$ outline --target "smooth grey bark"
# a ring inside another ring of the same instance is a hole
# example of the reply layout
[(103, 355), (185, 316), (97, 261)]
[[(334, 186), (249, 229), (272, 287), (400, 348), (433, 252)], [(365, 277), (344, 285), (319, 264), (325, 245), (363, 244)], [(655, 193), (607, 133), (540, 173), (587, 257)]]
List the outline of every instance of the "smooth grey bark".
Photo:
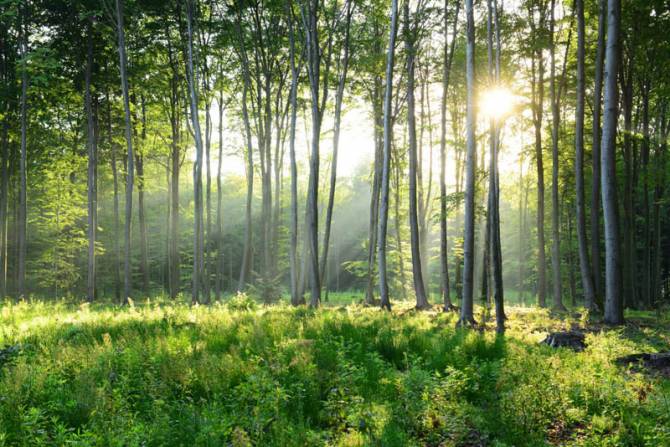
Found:
[[(416, 132), (414, 87), (415, 79), (415, 40), (417, 35), (415, 25), (410, 24), (409, 7), (408, 1), (404, 5), (404, 32), (405, 48), (407, 55), (407, 112), (409, 147), (409, 209), (410, 243), (411, 249), (413, 278), (417, 309), (425, 309), (430, 307), (426, 294), (422, 268), (417, 209), (417, 139)], [(381, 205), (384, 209), (383, 199)]]
[(378, 239), (379, 225), (380, 201), (383, 164), (383, 114), (382, 83), (381, 78), (376, 75), (371, 98), (375, 127), (374, 131), (375, 135), (375, 149), (372, 186), (371, 190), (369, 224), (367, 277), (367, 282), (365, 302), (368, 306), (374, 304), (374, 289), (375, 257), (378, 251), (379, 237)]
[(21, 128), (20, 143), (19, 176), (19, 205), (18, 209), (17, 256), (17, 298), (23, 299), (25, 295), (26, 254), (27, 210), (27, 121), (28, 117), (27, 104), (28, 77), (27, 62), (28, 43), (27, 20), (24, 6), (21, 10), (21, 29), (20, 34), (21, 44), (21, 84), (20, 107), (20, 124)]
[(350, 41), (350, 31), (351, 19), (353, 12), (353, 1), (347, 0), (344, 8), (346, 12), (344, 46), (340, 72), (335, 97), (333, 148), (329, 191), (324, 229), (324, 234), (322, 252), (320, 264), (321, 271), (320, 272), (321, 282), (323, 285), (326, 270), (330, 240), (337, 176), (337, 168), (339, 144), (342, 104), (347, 77), (349, 63)]
[(560, 213), (559, 192), (559, 162), (558, 135), (560, 122), (559, 97), (556, 84), (556, 45), (554, 37), (555, 27), (555, 13), (556, 1), (552, 0), (550, 4), (550, 97), (552, 116), (552, 128), (551, 132), (552, 148), (552, 239), (553, 307), (556, 310), (564, 311), (565, 307), (562, 301), (562, 286), (561, 267), (560, 244), (560, 224), (559, 217)]
[[(149, 293), (149, 279), (147, 227), (145, 207), (145, 195), (144, 159), (143, 148), (141, 145), (139, 149), (135, 151), (138, 198), (138, 218), (140, 234), (140, 270), (142, 277), (142, 290), (146, 297)], [(142, 145), (146, 143), (146, 110), (144, 96), (141, 99), (141, 123), (142, 127), (141, 136)]]
[(591, 203), (591, 261), (594, 290), (595, 303), (602, 299), (603, 295), (600, 246), (601, 176), (600, 150), (601, 144), (601, 116), (603, 71), (605, 48), (606, 18), (606, 10), (607, 0), (599, 0), (598, 29), (597, 46), (595, 64), (595, 72), (592, 123), (592, 180)]
[(168, 253), (169, 275), (169, 288), (170, 298), (176, 299), (180, 291), (180, 279), (181, 263), (179, 249), (179, 241), (180, 237), (179, 228), (179, 190), (180, 174), (182, 161), (180, 107), (180, 83), (178, 65), (172, 47), (168, 29), (166, 29), (166, 38), (168, 50), (168, 58), (172, 72), (170, 80), (170, 102), (169, 107), (171, 134), (169, 165), (171, 179), (170, 183), (169, 226), (169, 244)]
[[(544, 220), (545, 214), (545, 195), (542, 132), (544, 100), (544, 74), (545, 70), (543, 53), (536, 36), (534, 43), (536, 47), (531, 59), (532, 67), (532, 75), (533, 120), (535, 131), (535, 153), (537, 177), (537, 203), (536, 218), (538, 253), (538, 261), (537, 272), (538, 276), (537, 289), (538, 303), (541, 308), (546, 306), (546, 264)], [(539, 26), (534, 25), (532, 10), (529, 10), (532, 30), (536, 34), (544, 28), (545, 14), (545, 5), (540, 5)]]
[(637, 254), (635, 247), (636, 233), (634, 195), (635, 171), (633, 150), (633, 111), (634, 53), (627, 58), (627, 67), (620, 69), (620, 76), (622, 87), (622, 97), (621, 102), (624, 125), (623, 138), (624, 179), (623, 198), (623, 226), (624, 230), (623, 239), (623, 276), (622, 274), (624, 305), (633, 307), (638, 305), (637, 297), (639, 290), (636, 286)]
[(201, 275), (204, 266), (203, 243), (202, 175), (203, 155), (203, 145), (198, 110), (197, 74), (194, 69), (193, 26), (194, 0), (187, 0), (187, 57), (186, 66), (191, 118), (196, 150), (196, 159), (194, 163), (194, 198), (195, 202), (193, 274), (192, 304), (200, 302), (201, 284)]
[(297, 258), (298, 236), (298, 204), (297, 181), (297, 166), (295, 148), (297, 113), (297, 92), (299, 72), (296, 63), (296, 53), (295, 42), (293, 5), (291, 0), (287, 1), (287, 12), (289, 28), (289, 53), (291, 72), (290, 103), (291, 111), (289, 129), (289, 140), (290, 174), (291, 179), (290, 190), (291, 197), (290, 202), (290, 227), (289, 260), (291, 288), (291, 304), (295, 306), (305, 303), (302, 296), (299, 292), (298, 279), (298, 262)]
[(592, 271), (589, 260), (588, 242), (586, 233), (584, 169), (584, 130), (585, 86), (585, 35), (584, 0), (575, 0), (577, 20), (578, 41), (577, 52), (577, 77), (575, 123), (575, 160), (574, 165), (575, 169), (576, 221), (576, 228), (578, 243), (579, 262), (585, 305), (588, 310), (595, 310), (595, 298)]
[(254, 183), (253, 149), (252, 136), (247, 101), (248, 93), (251, 88), (251, 81), (249, 71), (249, 64), (244, 44), (242, 40), (241, 21), (241, 14), (238, 9), (236, 23), (237, 36), (239, 40), (239, 51), (243, 75), (243, 89), (241, 102), (243, 122), (245, 130), (246, 156), (246, 162), (245, 166), (247, 186), (245, 209), (245, 218), (244, 241), (243, 252), (238, 284), (237, 288), (238, 292), (245, 289), (250, 271), (252, 262), (252, 207)]
[(440, 150), (440, 255), (441, 277), (441, 292), (444, 311), (456, 310), (451, 301), (448, 265), (447, 226), (447, 198), (446, 175), (446, 157), (447, 121), (447, 99), (451, 68), (457, 34), (458, 17), (460, 10), (461, 1), (457, 0), (452, 25), (452, 30), (451, 41), (448, 45), (448, 12), (449, 0), (445, 0), (444, 5), (444, 30), (445, 44), (443, 49), (442, 72), (441, 124)]
[(465, 0), (467, 23), (466, 68), (466, 87), (467, 93), (466, 116), (467, 143), (466, 162), (466, 178), (464, 208), (464, 242), (463, 295), (458, 325), (470, 325), (475, 324), (473, 313), (474, 267), (475, 209), (475, 202), (476, 128), (475, 94), (475, 29), (473, 7), (473, 0)]
[(91, 19), (89, 19), (87, 25), (87, 55), (85, 73), (85, 110), (87, 117), (87, 150), (88, 154), (87, 179), (87, 201), (88, 206), (87, 225), (88, 247), (87, 272), (87, 299), (90, 303), (95, 300), (96, 291), (95, 287), (96, 283), (96, 258), (95, 253), (97, 218), (97, 180), (96, 176), (97, 170), (97, 144), (95, 130), (93, 103), (91, 88), (91, 84), (93, 61), (93, 40)]
[(619, 35), (620, 31), (620, 0), (608, 0), (607, 17), (607, 40), (605, 60), (604, 87), (604, 107), (601, 155), (601, 162), (603, 170), (601, 181), (605, 236), (605, 265), (606, 269), (604, 321), (608, 324), (622, 324), (624, 320), (621, 287), (619, 220), (617, 198), (616, 169), (616, 131), (618, 111), (618, 102), (617, 79), (620, 51)]
[(216, 209), (216, 248), (215, 289), (214, 294), (217, 301), (221, 299), (223, 287), (223, 276), (225, 264), (224, 254), (223, 231), (223, 192), (222, 185), (223, 149), (223, 116), (224, 110), (223, 95), (223, 91), (220, 91), (218, 102), (218, 157), (216, 182), (217, 186)]
[(124, 236), (125, 247), (124, 250), (124, 293), (123, 302), (128, 303), (131, 296), (132, 286), (131, 261), (131, 234), (132, 212), (133, 189), (134, 183), (134, 157), (132, 135), (131, 115), (129, 99), (129, 92), (127, 74), (127, 60), (125, 44), (124, 18), (123, 7), (123, 0), (116, 0), (117, 29), (120, 66), (121, 87), (123, 96), (125, 124), (125, 135), (127, 150), (127, 158), (125, 215)]
[(307, 5), (303, 6), (302, 13), (305, 35), (305, 40), (307, 51), (307, 68), (309, 80), (311, 97), (312, 132), (307, 204), (307, 227), (310, 282), (311, 290), (310, 307), (318, 307), (321, 300), (321, 292), (319, 271), (318, 228), (318, 200), (320, 148), (320, 133), (323, 107), (320, 106), (320, 95), (321, 53), (318, 36), (318, 18), (319, 0), (307, 0)]
[[(501, 123), (491, 118), (490, 127), (490, 158), (489, 181), (489, 192), (488, 235), (490, 239), (488, 243), (491, 264), (489, 270), (492, 280), (488, 285), (492, 289), (493, 293), (496, 312), (496, 326), (498, 334), (505, 331), (504, 292), (502, 264), (502, 252), (500, 238), (499, 193), (499, 180), (498, 157), (500, 142), (500, 129)], [(489, 75), (498, 83), (500, 79), (500, 57), (501, 49), (498, 5), (496, 0), (488, 0), (488, 41)], [(495, 69), (493, 65), (493, 39), (492, 26), (495, 26), (496, 45), (495, 52)], [(490, 22), (492, 18), (494, 23)]]
[(381, 307), (391, 311), (391, 306), (388, 287), (386, 246), (389, 200), (389, 189), (392, 140), (393, 136), (392, 129), (392, 116), (393, 74), (398, 17), (398, 0), (392, 0), (391, 5), (390, 21), (389, 44), (387, 51), (383, 113), (383, 157), (381, 177), (381, 198), (379, 210), (378, 249), (378, 263)]
[(113, 269), (115, 297), (117, 303), (121, 303), (121, 275), (120, 271), (121, 265), (121, 255), (120, 242), (121, 236), (120, 231), (119, 188), (117, 158), (118, 154), (117, 151), (118, 147), (113, 140), (112, 126), (111, 103), (109, 96), (109, 92), (106, 92), (107, 114), (107, 133), (108, 143), (110, 147), (110, 165), (112, 173), (113, 187), (113, 222), (114, 240), (113, 244), (114, 250), (114, 258)]

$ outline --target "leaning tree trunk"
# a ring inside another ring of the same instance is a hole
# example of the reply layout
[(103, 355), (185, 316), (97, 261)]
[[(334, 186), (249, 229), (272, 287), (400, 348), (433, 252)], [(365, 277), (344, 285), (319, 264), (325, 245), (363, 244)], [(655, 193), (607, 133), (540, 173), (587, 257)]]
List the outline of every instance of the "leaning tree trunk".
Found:
[(131, 270), (131, 233), (132, 211), (133, 188), (134, 176), (134, 157), (132, 137), (131, 113), (130, 109), (127, 73), (127, 61), (125, 43), (124, 21), (123, 10), (123, 0), (116, 0), (118, 46), (120, 65), (121, 87), (123, 96), (125, 121), (125, 134), (127, 149), (126, 193), (124, 237), (125, 246), (124, 259), (124, 302), (127, 303), (131, 296), (132, 281)]
[(465, 0), (467, 21), (466, 70), (466, 89), (467, 93), (466, 118), (467, 139), (464, 226), (464, 245), (463, 296), (459, 321), (459, 325), (470, 325), (475, 323), (473, 313), (474, 271), (475, 205), (475, 184), (476, 144), (475, 79), (475, 30), (473, 8), (473, 0)]
[(608, 0), (608, 29), (605, 62), (604, 91), (604, 109), (603, 130), (601, 152), (601, 162), (604, 171), (602, 177), (602, 200), (604, 213), (606, 276), (605, 289), (606, 293), (604, 319), (607, 324), (622, 324), (624, 320), (621, 290), (619, 232), (616, 174), (616, 130), (618, 110), (617, 87), (617, 78), (620, 48), (619, 38), (620, 18), (620, 0)]

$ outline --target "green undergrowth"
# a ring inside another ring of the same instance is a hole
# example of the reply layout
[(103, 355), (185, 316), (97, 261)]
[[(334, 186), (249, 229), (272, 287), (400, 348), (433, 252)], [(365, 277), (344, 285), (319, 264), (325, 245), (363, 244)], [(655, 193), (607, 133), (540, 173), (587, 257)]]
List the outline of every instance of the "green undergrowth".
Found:
[(549, 330), (588, 327), (587, 315), (555, 317), (540, 309), (510, 308), (507, 335), (498, 337), (493, 330), (455, 330), (456, 315), (433, 312), (418, 313), (399, 305), (393, 313), (353, 305), (316, 310), (283, 306), (262, 307), (239, 296), (225, 304), (194, 306), (145, 303), (122, 307), (107, 305), (76, 306), (63, 303), (5, 303), (0, 314), (0, 346), (20, 347), (0, 363), (0, 445), (203, 446), (515, 446), (568, 445), (591, 446), (670, 446), (670, 381), (629, 367), (616, 366), (615, 358), (631, 353), (667, 350), (670, 343), (669, 315), (635, 314), (630, 325), (610, 330), (591, 325), (585, 351), (580, 353), (538, 345)]

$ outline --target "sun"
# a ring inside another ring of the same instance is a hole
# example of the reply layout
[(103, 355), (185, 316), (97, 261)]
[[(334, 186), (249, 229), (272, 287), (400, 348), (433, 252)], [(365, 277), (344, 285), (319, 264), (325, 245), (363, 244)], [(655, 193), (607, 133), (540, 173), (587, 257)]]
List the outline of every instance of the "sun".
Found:
[(502, 87), (496, 87), (485, 91), (481, 94), (479, 104), (479, 110), (482, 115), (490, 119), (499, 120), (505, 117), (511, 113), (516, 103), (516, 98), (509, 89)]

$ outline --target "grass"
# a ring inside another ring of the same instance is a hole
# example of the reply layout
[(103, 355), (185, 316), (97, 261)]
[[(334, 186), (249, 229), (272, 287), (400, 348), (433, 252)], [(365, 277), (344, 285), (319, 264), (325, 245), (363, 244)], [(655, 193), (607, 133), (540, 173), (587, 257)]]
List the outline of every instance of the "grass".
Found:
[(586, 326), (586, 317), (555, 317), (543, 310), (509, 308), (508, 334), (498, 338), (493, 330), (473, 331), (455, 330), (456, 315), (433, 312), (418, 313), (398, 304), (392, 314), (353, 305), (312, 310), (281, 305), (263, 308), (241, 296), (222, 304), (190, 307), (182, 304), (143, 303), (124, 307), (37, 302), (13, 304), (5, 302), (0, 314), (0, 346), (21, 346), (19, 355), (9, 355), (0, 368), (0, 445), (207, 446), (421, 446), (531, 446), (554, 445), (605, 446), (670, 446), (670, 380), (617, 366), (613, 359), (630, 353), (667, 350), (670, 343), (670, 315), (630, 314), (635, 323), (622, 328), (598, 330), (588, 334), (586, 351), (580, 353), (538, 345), (548, 330)]

